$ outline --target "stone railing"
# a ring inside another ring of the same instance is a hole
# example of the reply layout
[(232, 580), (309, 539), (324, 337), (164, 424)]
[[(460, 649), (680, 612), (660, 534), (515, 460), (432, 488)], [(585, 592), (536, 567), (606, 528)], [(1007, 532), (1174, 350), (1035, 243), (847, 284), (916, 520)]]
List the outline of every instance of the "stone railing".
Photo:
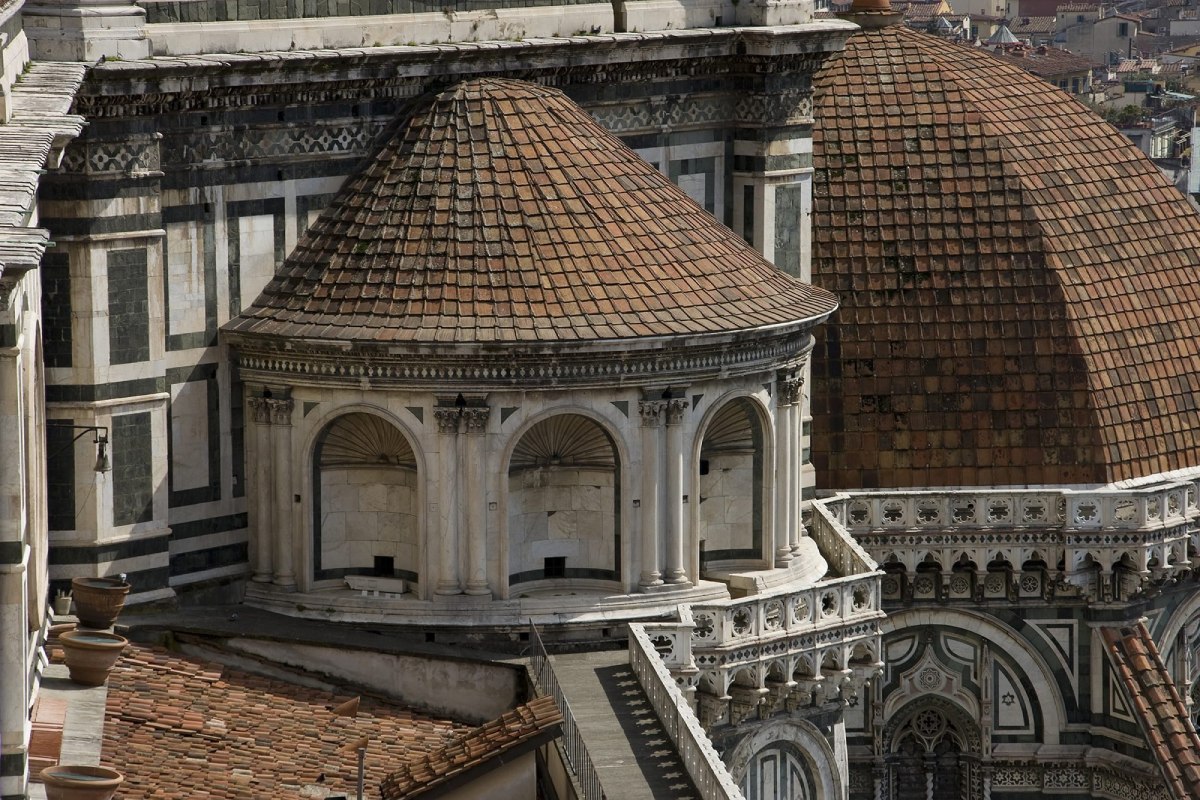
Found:
[(561, 729), (561, 747), (574, 781), (576, 792), (581, 800), (606, 800), (596, 770), (581, 736), (570, 707), (559, 685), (551, 662), (536, 626), (531, 621), (529, 626), (531, 646), (530, 663), (530, 674), (538, 694), (552, 696), (563, 718)]
[[(1065, 489), (1051, 488), (926, 491), (854, 492), (814, 503), (814, 537), (826, 529), (843, 527), (889, 572), (898, 565), (911, 574), (920, 568), (941, 571), (948, 577), (952, 569), (997, 573), (1002, 569), (1017, 576), (1030, 561), (1044, 565), (1037, 574), (1021, 575), (1026, 587), (1009, 586), (1003, 578), (990, 578), (995, 599), (1020, 596), (1042, 597), (1054, 589), (1104, 600), (1120, 599), (1149, 581), (1168, 579), (1194, 567), (1188, 545), (1194, 551), (1200, 524), (1200, 478), (1187, 478), (1132, 488)], [(965, 586), (966, 575), (960, 572), (955, 597), (981, 599), (983, 582), (976, 593)]]
[(878, 568), (876, 563), (871, 557), (854, 539), (846, 529), (844, 516), (835, 516), (829, 507), (823, 504), (812, 504), (812, 522), (809, 533), (829, 566), (837, 574), (843, 576), (859, 575), (871, 572)]
[(658, 625), (653, 635), (642, 624), (632, 623), (629, 627), (629, 656), (630, 664), (662, 725), (671, 739), (702, 800), (743, 800), (742, 794), (712, 745), (683, 692), (677, 685), (652, 638), (658, 635)]

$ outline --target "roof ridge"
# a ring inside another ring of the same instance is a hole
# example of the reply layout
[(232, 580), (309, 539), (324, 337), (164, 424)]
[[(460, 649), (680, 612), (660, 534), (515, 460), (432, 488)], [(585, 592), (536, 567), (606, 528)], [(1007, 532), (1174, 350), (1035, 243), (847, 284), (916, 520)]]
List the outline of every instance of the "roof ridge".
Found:
[[(1148, 630), (1141, 620), (1134, 625), (1100, 628), (1108, 655), (1121, 679), (1120, 684), (1132, 706), (1139, 724), (1147, 740), (1151, 754), (1173, 796), (1178, 800), (1194, 798), (1193, 789), (1200, 785), (1200, 737)], [(1157, 696), (1163, 689), (1166, 697)]]
[(463, 776), (491, 760), (520, 746), (553, 738), (562, 720), (562, 715), (553, 697), (545, 696), (536, 698), (503, 713), (499, 716), (448, 740), (442, 745), (414, 756), (386, 777), (380, 785), (381, 800), (400, 800), (420, 795), (457, 777)]

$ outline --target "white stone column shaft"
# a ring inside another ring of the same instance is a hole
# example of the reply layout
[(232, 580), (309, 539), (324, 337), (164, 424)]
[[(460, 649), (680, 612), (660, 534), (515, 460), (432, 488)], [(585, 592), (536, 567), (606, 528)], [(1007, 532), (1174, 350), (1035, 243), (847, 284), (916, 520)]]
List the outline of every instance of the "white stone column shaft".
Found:
[(790, 540), (790, 533), (792, 522), (792, 490), (794, 478), (792, 471), (792, 406), (786, 403), (786, 396), (781, 382), (776, 416), (775, 457), (775, 508), (774, 555), (776, 566), (785, 567), (792, 558)]
[[(804, 474), (803, 461), (804, 451), (802, 401), (798, 396), (796, 403), (789, 407), (788, 411), (791, 418), (790, 451), (790, 475), (791, 506), (789, 533), (789, 545), (794, 554), (799, 552), (799, 544), (803, 531)], [(802, 394), (802, 382), (797, 394)]]
[[(18, 564), (0, 564), (0, 677), (0, 756), (27, 758), (26, 726), (29, 688), (25, 679), (27, 667), (28, 617), (26, 609), (25, 556), (24, 551)], [(0, 785), (5, 793), (20, 794), (25, 790), (27, 770), (20, 775), (0, 778)]]
[(250, 523), (253, 530), (252, 581), (269, 584), (273, 579), (273, 517), (272, 510), (275, 500), (275, 493), (270, 420), (270, 410), (263, 397), (247, 397), (248, 416), (253, 422), (253, 430), (246, 440), (250, 446), (246, 462), (251, 467), (247, 471), (253, 484), (254, 501)]
[(666, 500), (664, 509), (667, 527), (666, 567), (663, 580), (670, 584), (687, 583), (685, 555), (685, 525), (682, 494), (684, 458), (682, 425), (689, 402), (682, 399), (667, 400), (666, 419)]
[(457, 407), (438, 407), (433, 410), (438, 423), (441, 444), (439, 449), (438, 526), (439, 557), (435, 593), (439, 595), (451, 595), (460, 594), (462, 590), (458, 561), (459, 542), (458, 453), (458, 433), (461, 414)]
[(639, 401), (639, 410), (642, 424), (641, 435), (642, 466), (641, 475), (640, 519), (641, 554), (642, 566), (639, 583), (643, 588), (663, 585), (660, 563), (660, 533), (659, 498), (662, 469), (660, 453), (665, 402), (660, 400)]
[(293, 402), (289, 399), (268, 401), (271, 408), (271, 430), (274, 443), (275, 501), (274, 515), (276, 526), (274, 564), (275, 569), (274, 584), (285, 587), (294, 587), (296, 583), (294, 569), (294, 536), (292, 507), (293, 503), (291, 435), (292, 431), (291, 421)]
[(485, 406), (472, 406), (463, 410), (466, 430), (465, 441), (467, 474), (466, 499), (466, 523), (468, 539), (468, 567), (465, 593), (469, 595), (486, 596), (491, 594), (487, 576), (487, 550), (485, 470), (485, 433), (490, 409)]

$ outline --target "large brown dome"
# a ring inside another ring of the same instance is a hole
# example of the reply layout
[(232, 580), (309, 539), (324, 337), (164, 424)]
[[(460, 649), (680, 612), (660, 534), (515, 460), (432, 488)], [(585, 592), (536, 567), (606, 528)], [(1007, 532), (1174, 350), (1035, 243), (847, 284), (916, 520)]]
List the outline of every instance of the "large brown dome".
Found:
[(813, 458), (823, 486), (833, 488), (1111, 482), (1200, 464), (1200, 416), (1195, 403), (1200, 380), (1200, 216), (1133, 145), (1084, 106), (1041, 80), (984, 53), (897, 26), (856, 33), (843, 53), (826, 61), (815, 82), (814, 282), (837, 293), (842, 309), (819, 333), (814, 359)]

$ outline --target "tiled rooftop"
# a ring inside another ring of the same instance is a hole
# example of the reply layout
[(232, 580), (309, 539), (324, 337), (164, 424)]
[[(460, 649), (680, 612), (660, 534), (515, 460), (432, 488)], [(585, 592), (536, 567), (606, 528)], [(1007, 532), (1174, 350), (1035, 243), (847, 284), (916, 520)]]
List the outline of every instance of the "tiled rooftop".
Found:
[(1020, 36), (1027, 36), (1035, 34), (1052, 34), (1055, 29), (1055, 16), (1028, 16), (1013, 20), (1009, 27), (1014, 34)]
[(367, 785), (375, 786), (397, 765), (441, 746), (470, 727), (424, 715), (387, 702), (363, 697), (357, 718), (334, 717), (328, 709), (351, 698), (242, 672), (153, 648), (131, 645), (109, 678), (102, 762), (127, 775), (119, 796), (124, 800), (193, 800), (201, 798), (274, 800), (297, 796), (303, 786), (316, 784), (353, 794), (357, 779), (357, 756), (338, 749), (361, 736), (370, 736), (366, 759)]
[(558, 91), (512, 80), (484, 79), (460, 84), (417, 105), (410, 116), (304, 236), (260, 297), (225, 329), (243, 334), (384, 343), (532, 343), (729, 332), (803, 320), (829, 313), (836, 306), (833, 296), (783, 274)]
[(416, 797), (520, 746), (551, 738), (556, 734), (562, 717), (552, 697), (542, 697), (518, 707), (430, 752), (416, 756), (387, 777), (379, 787), (382, 800), (399, 800)]
[(1093, 66), (1090, 59), (1072, 53), (1064, 49), (1042, 45), (1037, 47), (1015, 46), (985, 50), (1000, 59), (1016, 66), (1032, 74), (1047, 78), (1090, 72)]
[(1200, 741), (1185, 704), (1166, 670), (1156, 646), (1144, 624), (1120, 628), (1105, 627), (1100, 629), (1107, 647), (1107, 651), (1136, 717), (1145, 735), (1152, 755), (1161, 770), (1171, 795), (1178, 800), (1192, 800), (1200, 789)]
[(819, 328), (813, 380), (813, 459), (823, 486), (833, 488), (1110, 482), (1200, 464), (1200, 315), (1200, 285), (1194, 275), (1200, 260), (1200, 217), (1135, 147), (1086, 108), (1034, 76), (985, 54), (898, 26), (855, 33), (844, 51), (826, 61), (815, 79), (813, 281), (836, 293), (842, 305), (834, 320)]

